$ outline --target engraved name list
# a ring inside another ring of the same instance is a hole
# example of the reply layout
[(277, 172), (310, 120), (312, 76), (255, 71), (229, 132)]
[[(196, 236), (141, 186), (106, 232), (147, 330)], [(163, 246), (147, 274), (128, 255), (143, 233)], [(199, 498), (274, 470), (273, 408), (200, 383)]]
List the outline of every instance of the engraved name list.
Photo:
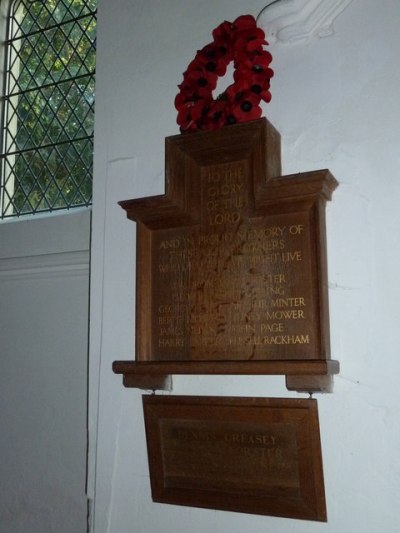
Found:
[(202, 167), (200, 175), (201, 183), (201, 223), (197, 225), (156, 231), (153, 237), (153, 284), (155, 293), (153, 318), (154, 344), (152, 349), (158, 359), (181, 358), (202, 359), (277, 359), (287, 357), (288, 349), (292, 357), (306, 357), (318, 349), (318, 333), (314, 327), (314, 320), (316, 296), (309, 275), (312, 265), (310, 257), (310, 224), (308, 212), (258, 213), (255, 208), (248, 163), (244, 160)]

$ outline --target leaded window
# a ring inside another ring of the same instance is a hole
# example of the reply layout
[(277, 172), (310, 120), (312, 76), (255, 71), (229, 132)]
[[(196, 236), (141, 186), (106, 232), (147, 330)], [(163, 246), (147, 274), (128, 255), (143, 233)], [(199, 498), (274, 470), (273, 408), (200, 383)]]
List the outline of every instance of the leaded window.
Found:
[(10, 3), (6, 49), (5, 78), (3, 100), (0, 206), (2, 218), (90, 205), (92, 193), (93, 143), (95, 85), (95, 62), (96, 0), (15, 0)]

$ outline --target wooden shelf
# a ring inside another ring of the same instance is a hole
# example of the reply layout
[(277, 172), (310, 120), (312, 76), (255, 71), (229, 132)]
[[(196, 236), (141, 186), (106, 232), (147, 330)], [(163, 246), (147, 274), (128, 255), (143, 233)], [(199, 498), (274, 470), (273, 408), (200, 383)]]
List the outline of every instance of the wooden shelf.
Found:
[(302, 360), (219, 361), (160, 361), (156, 362), (116, 361), (112, 364), (114, 373), (123, 375), (123, 382), (126, 387), (132, 387), (144, 389), (161, 390), (170, 389), (170, 375), (285, 375), (287, 389), (302, 392), (330, 392), (332, 385), (331, 376), (339, 372), (339, 362), (334, 360)]

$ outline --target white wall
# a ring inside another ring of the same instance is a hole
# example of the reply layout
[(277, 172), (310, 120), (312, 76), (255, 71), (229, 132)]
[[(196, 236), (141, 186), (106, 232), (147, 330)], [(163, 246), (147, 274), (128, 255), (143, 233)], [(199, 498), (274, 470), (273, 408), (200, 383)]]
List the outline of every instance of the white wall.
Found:
[(83, 533), (86, 529), (86, 515), (87, 509), (85, 489), (87, 436), (86, 432), (89, 264), (90, 212), (86, 210), (65, 215), (25, 217), (18, 221), (4, 222), (0, 224), (0, 531), (6, 533)]
[[(400, 481), (400, 394), (396, 383), (400, 366), (397, 350), (400, 289), (398, 281), (400, 201), (400, 123), (398, 54), (400, 49), (400, 9), (397, 0), (353, 0), (335, 23), (334, 36), (291, 45), (278, 43), (271, 47), (276, 74), (272, 84), (273, 101), (265, 109), (266, 115), (282, 134), (284, 173), (329, 168), (341, 183), (327, 209), (332, 357), (341, 361), (341, 374), (335, 380), (334, 394), (318, 396), (329, 524), (323, 524), (151, 503), (140, 392), (122, 388), (121, 378), (111, 373), (112, 360), (134, 358), (134, 224), (126, 220), (123, 212), (116, 204), (116, 200), (163, 193), (164, 137), (178, 132), (173, 101), (181, 75), (198, 48), (209, 42), (211, 30), (225, 19), (231, 20), (244, 13), (257, 14), (266, 3), (259, 0), (189, 0), (118, 0), (101, 2), (99, 7), (94, 210), (92, 260), (89, 491), (94, 503), (92, 530), (96, 533), (174, 533), (178, 531), (228, 533), (273, 531), (277, 533), (370, 533), (399, 531), (398, 492)], [(296, 396), (286, 391), (282, 377), (174, 377), (174, 394), (262, 396)]]

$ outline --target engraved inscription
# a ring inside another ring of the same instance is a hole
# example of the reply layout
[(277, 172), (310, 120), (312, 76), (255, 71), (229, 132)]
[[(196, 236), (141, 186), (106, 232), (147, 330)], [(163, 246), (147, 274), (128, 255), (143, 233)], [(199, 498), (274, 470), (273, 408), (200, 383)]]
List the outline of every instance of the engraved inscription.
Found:
[(206, 212), (204, 218), (208, 225), (217, 227), (221, 225), (238, 223), (242, 218), (242, 213), (248, 204), (248, 192), (245, 187), (246, 184), (245, 179), (246, 174), (245, 163), (235, 162), (235, 164), (212, 165), (204, 168), (202, 173), (203, 189), (203, 202)]
[(257, 490), (257, 493), (272, 494), (278, 489), (285, 489), (287, 495), (295, 498), (299, 494), (299, 468), (295, 426), (290, 423), (271, 423), (262, 425), (247, 423), (245, 428), (239, 423), (218, 421), (172, 420), (161, 420), (160, 428), (163, 445), (163, 455), (165, 482), (165, 487), (195, 487), (204, 484), (214, 489), (223, 488), (227, 491), (237, 489), (240, 483), (241, 490)]
[(317, 351), (318, 333), (313, 329), (314, 303), (310, 274), (310, 224), (307, 212), (251, 217), (248, 170), (245, 161), (205, 167), (201, 171), (202, 194), (202, 225), (159, 231), (154, 236), (153, 284), (155, 303), (153, 317), (154, 343), (153, 350), (160, 359), (190, 358), (195, 359), (250, 359), (311, 357)]
[(150, 475), (153, 500), (160, 502), (281, 516), (326, 520), (322, 465), (317, 406), (316, 400), (265, 398), (241, 398), (182, 396), (164, 396), (144, 395), (143, 400)]

